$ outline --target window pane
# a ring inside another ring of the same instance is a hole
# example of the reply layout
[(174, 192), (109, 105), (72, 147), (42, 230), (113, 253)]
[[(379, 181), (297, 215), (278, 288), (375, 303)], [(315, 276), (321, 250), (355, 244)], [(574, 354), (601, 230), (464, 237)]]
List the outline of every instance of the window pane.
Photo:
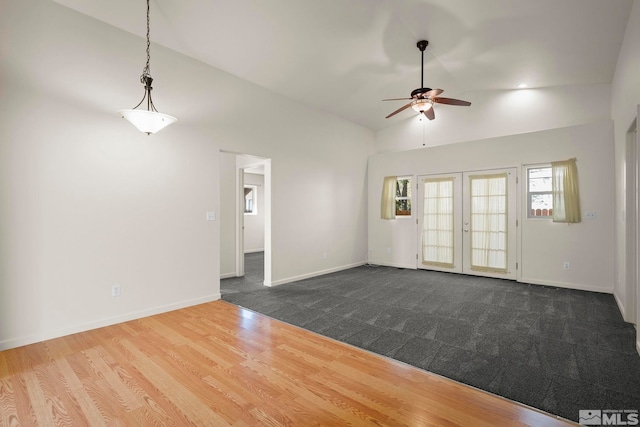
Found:
[(396, 197), (411, 197), (411, 190), (410, 179), (408, 178), (401, 178), (397, 180), (396, 191)]
[(551, 169), (549, 166), (544, 168), (534, 168), (528, 170), (528, 184), (530, 192), (541, 192), (552, 191), (552, 186)]
[(399, 216), (410, 216), (411, 214), (411, 200), (409, 199), (399, 199), (401, 200), (396, 200), (396, 215)]
[(250, 215), (257, 215), (256, 204), (256, 200), (257, 186), (244, 186), (244, 195), (245, 199), (244, 208), (244, 213)]
[(529, 217), (551, 217), (553, 214), (553, 198), (552, 193), (544, 193), (540, 194), (530, 194), (530, 208)]
[(552, 209), (552, 194), (531, 194), (531, 209)]
[(541, 217), (545, 217), (550, 218), (553, 214), (552, 185), (552, 170), (549, 165), (544, 167), (540, 167), (527, 169), (529, 207), (528, 218)]
[(411, 177), (401, 177), (397, 179), (396, 186), (396, 216), (411, 216)]

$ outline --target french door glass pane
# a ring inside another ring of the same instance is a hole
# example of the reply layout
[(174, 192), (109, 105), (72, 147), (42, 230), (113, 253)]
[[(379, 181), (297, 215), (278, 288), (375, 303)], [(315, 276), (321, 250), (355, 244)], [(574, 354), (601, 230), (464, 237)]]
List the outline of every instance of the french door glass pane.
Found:
[(454, 249), (453, 186), (454, 178), (445, 178), (443, 179), (424, 179), (424, 185), (422, 247), (422, 264), (454, 267)]
[(470, 177), (471, 207), (470, 217), (471, 249), (471, 266), (473, 270), (507, 272), (507, 229), (507, 173), (496, 175), (482, 175)]

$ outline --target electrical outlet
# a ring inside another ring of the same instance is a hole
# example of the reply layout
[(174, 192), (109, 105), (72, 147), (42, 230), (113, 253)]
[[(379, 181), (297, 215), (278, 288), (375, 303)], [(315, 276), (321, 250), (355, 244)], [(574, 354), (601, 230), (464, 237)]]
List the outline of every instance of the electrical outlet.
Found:
[(327, 258), (327, 254), (325, 251), (323, 254), (323, 259), (326, 260)]
[(563, 264), (563, 269), (570, 269), (570, 262), (566, 261)]
[(596, 212), (592, 211), (586, 211), (585, 214), (585, 219), (595, 220), (597, 217), (597, 216)]
[(386, 251), (389, 255), (391, 253), (391, 249), (392, 248), (388, 247), (387, 246)]
[(119, 297), (121, 294), (121, 288), (119, 284), (114, 284), (116, 285), (112, 285), (111, 294), (112, 297)]

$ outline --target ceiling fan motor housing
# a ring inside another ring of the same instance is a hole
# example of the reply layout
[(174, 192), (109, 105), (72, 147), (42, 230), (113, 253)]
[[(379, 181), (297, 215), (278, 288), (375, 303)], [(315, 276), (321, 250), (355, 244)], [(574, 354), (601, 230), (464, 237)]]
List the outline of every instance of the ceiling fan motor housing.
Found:
[(431, 88), (419, 88), (417, 89), (416, 89), (411, 92), (411, 96), (412, 98), (416, 98), (423, 94), (432, 90)]

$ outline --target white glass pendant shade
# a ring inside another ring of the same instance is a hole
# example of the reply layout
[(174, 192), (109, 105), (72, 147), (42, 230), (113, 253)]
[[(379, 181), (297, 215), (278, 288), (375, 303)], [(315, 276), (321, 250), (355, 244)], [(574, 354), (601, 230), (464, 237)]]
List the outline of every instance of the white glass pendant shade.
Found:
[(413, 101), (412, 100), (411, 107), (412, 109), (420, 113), (429, 109), (432, 108), (433, 101), (429, 99), (418, 99)]
[(177, 118), (161, 113), (147, 110), (129, 109), (118, 110), (117, 113), (134, 125), (139, 130), (148, 134), (155, 133), (163, 129), (163, 128), (176, 122)]

